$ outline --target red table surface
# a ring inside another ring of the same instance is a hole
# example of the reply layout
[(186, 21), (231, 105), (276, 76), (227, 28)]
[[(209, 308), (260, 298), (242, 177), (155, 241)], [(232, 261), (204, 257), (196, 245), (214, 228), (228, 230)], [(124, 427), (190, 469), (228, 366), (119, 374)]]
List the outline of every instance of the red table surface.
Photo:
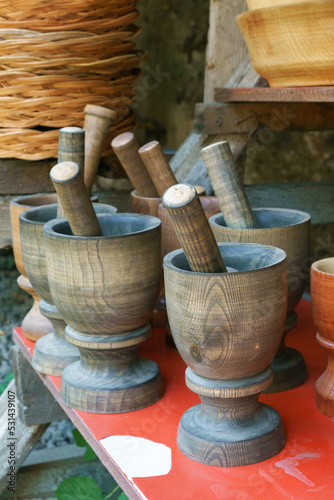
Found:
[[(199, 464), (183, 456), (176, 446), (177, 427), (181, 416), (185, 410), (199, 402), (199, 398), (186, 387), (184, 378), (185, 364), (177, 353), (170, 350), (165, 346), (163, 329), (154, 328), (151, 337), (141, 348), (141, 354), (159, 363), (166, 386), (165, 395), (159, 402), (145, 409), (120, 415), (101, 415), (75, 411), (76, 415), (81, 419), (93, 441), (112, 435), (130, 435), (143, 437), (170, 447), (172, 451), (172, 467), (168, 475), (144, 478), (136, 478), (128, 483), (137, 491), (136, 497), (152, 500), (177, 499), (184, 500), (229, 499), (233, 500), (272, 499), (334, 499), (334, 419), (322, 415), (316, 408), (314, 402), (314, 386), (317, 379), (325, 369), (327, 358), (326, 354), (315, 341), (316, 330), (312, 321), (311, 304), (303, 299), (297, 309), (298, 317), (298, 327), (287, 336), (287, 344), (300, 350), (304, 356), (308, 368), (309, 376), (308, 381), (300, 387), (283, 393), (262, 395), (260, 400), (272, 406), (280, 413), (286, 431), (287, 443), (282, 452), (270, 459), (258, 464), (232, 468), (219, 468)], [(30, 361), (35, 344), (23, 337), (21, 327), (14, 330), (14, 339)], [(60, 377), (48, 377), (59, 391), (61, 381)]]

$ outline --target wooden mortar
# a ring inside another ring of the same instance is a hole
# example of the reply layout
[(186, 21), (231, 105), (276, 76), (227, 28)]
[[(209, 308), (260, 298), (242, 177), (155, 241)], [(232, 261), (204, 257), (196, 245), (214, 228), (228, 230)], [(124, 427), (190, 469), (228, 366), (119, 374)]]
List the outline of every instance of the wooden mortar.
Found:
[(120, 413), (141, 409), (160, 400), (164, 390), (159, 368), (154, 362), (139, 357), (138, 347), (150, 334), (149, 320), (160, 288), (161, 270), (161, 223), (157, 218), (134, 214), (114, 214), (110, 215), (97, 215), (103, 236), (90, 237), (74, 236), (67, 221), (50, 221), (44, 227), (44, 238), (47, 257), (48, 277), (52, 296), (60, 312), (69, 326), (66, 329), (66, 339), (80, 350), (80, 360), (67, 367), (62, 374), (61, 394), (66, 404), (74, 408), (95, 413)]
[(273, 408), (258, 402), (259, 394), (272, 383), (271, 362), (279, 346), (285, 321), (287, 300), (286, 269), (286, 255), (281, 249), (252, 244), (218, 244), (226, 268), (234, 268), (238, 272), (210, 273), (191, 271), (183, 250), (177, 250), (164, 257), (165, 288), (168, 316), (174, 340), (180, 354), (188, 366), (186, 373), (186, 385), (200, 396), (201, 404), (191, 408), (183, 414), (178, 428), (177, 445), (181, 452), (193, 460), (207, 465), (220, 466), (241, 466), (268, 459), (281, 451), (285, 443), (285, 432), (279, 415)]
[(329, 258), (315, 262), (311, 268), (311, 291), (313, 319), (318, 330), (317, 336), (317, 340), (320, 345), (328, 354), (328, 365), (325, 371), (317, 381), (315, 387), (315, 402), (316, 406), (321, 412), (330, 417), (334, 417), (334, 394), (333, 390), (334, 384), (334, 313), (333, 309), (334, 293), (334, 258)]
[(56, 203), (58, 196), (54, 193), (48, 194), (42, 194), (23, 196), (12, 200), (10, 204), (10, 212), (12, 232), (13, 250), (16, 267), (21, 274), (17, 281), (19, 287), (28, 293), (33, 297), (34, 302), (32, 307), (23, 320), (22, 325), (23, 334), (29, 339), (35, 341), (52, 331), (52, 323), (40, 313), (39, 304), (41, 299), (29, 281), (23, 262), (20, 233), (19, 220), (19, 215), (30, 208), (45, 205)]
[(310, 241), (310, 214), (295, 210), (271, 208), (258, 208), (253, 210), (260, 228), (250, 229), (239, 229), (226, 227), (225, 219), (221, 213), (210, 218), (210, 223), (214, 234), (218, 242), (234, 242), (257, 243), (269, 245), (283, 249), (287, 253), (288, 273), (288, 300), (287, 315), (283, 338), (277, 354), (272, 364), (274, 375), (273, 385), (265, 392), (280, 392), (294, 388), (304, 383), (307, 378), (307, 369), (302, 354), (295, 349), (285, 346), (285, 335), (297, 325), (297, 315), (294, 311), (303, 294), (309, 273)]
[[(53, 327), (49, 333), (38, 340), (34, 350), (33, 361), (33, 365), (36, 370), (45, 374), (59, 376), (67, 365), (79, 359), (79, 350), (65, 340), (65, 330), (66, 324), (54, 303), (51, 295), (48, 280), (46, 264), (46, 260), (43, 237), (43, 227), (45, 223), (57, 218), (57, 204), (54, 204), (30, 209), (20, 215), (20, 229), (24, 264), (28, 275), (32, 285), (43, 299), (40, 303), (40, 309), (42, 314), (51, 321)], [(94, 204), (94, 209), (99, 213), (116, 213), (116, 208), (109, 205), (98, 204)]]

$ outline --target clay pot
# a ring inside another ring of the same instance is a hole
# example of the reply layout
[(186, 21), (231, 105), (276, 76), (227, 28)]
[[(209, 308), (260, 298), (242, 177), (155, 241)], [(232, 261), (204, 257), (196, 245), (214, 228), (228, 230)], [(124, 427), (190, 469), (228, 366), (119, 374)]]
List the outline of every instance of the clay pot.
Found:
[(188, 366), (186, 373), (186, 385), (200, 396), (201, 404), (187, 410), (181, 419), (178, 431), (177, 444), (182, 453), (194, 460), (208, 465), (223, 466), (238, 466), (257, 462), (273, 456), (283, 448), (285, 441), (284, 430), (278, 413), (270, 407), (258, 403), (259, 394), (272, 383), (272, 372), (270, 364), (280, 344), (286, 315), (287, 300), (286, 265), (286, 254), (281, 249), (253, 244), (235, 244), (227, 243), (218, 245), (225, 265), (237, 271), (226, 273), (204, 273), (192, 272), (182, 250), (177, 250), (165, 256), (164, 263), (166, 299), (170, 326), (177, 349)]
[(325, 371), (317, 381), (315, 387), (315, 402), (318, 409), (327, 416), (334, 417), (334, 394), (333, 390), (334, 384), (334, 312), (333, 308), (334, 294), (334, 258), (329, 258), (315, 262), (311, 268), (311, 290), (313, 318), (318, 331), (317, 336), (317, 340), (321, 346), (325, 349), (328, 355), (328, 365)]
[[(238, 229), (225, 227), (224, 216), (220, 213), (210, 218), (210, 223), (217, 242), (236, 242), (257, 243), (269, 245), (283, 249), (287, 253), (288, 271), (288, 303), (286, 324), (284, 330), (285, 335), (297, 325), (297, 315), (294, 311), (302, 296), (309, 274), (310, 242), (310, 215), (304, 212), (289, 209), (267, 208), (258, 208), (253, 210), (259, 225), (258, 229)], [(272, 365), (274, 372), (274, 382), (267, 392), (280, 392), (294, 388), (304, 383), (307, 378), (307, 369), (303, 358), (299, 351), (285, 346), (285, 338), (284, 336), (281, 345)]]
[(61, 391), (64, 401), (70, 406), (81, 410), (99, 413), (122, 413), (145, 407), (160, 399), (164, 391), (159, 368), (154, 362), (139, 357), (137, 348), (150, 334), (149, 320), (159, 292), (161, 276), (161, 224), (158, 218), (134, 214), (98, 215), (103, 236), (93, 237), (81, 237), (73, 236), (66, 221), (51, 221), (44, 226), (44, 238), (47, 257), (48, 278), (53, 299), (68, 326), (66, 330), (66, 339), (80, 350), (81, 359), (63, 370)]

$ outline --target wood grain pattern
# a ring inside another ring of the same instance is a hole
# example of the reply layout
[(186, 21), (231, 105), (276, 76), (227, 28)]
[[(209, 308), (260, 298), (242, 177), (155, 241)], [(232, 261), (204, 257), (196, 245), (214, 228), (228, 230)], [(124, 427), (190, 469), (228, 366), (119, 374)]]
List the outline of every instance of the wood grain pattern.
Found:
[(322, 87), (311, 87), (271, 88), (267, 87), (255, 88), (225, 88), (217, 87), (215, 90), (215, 101), (220, 102), (334, 102), (334, 86), (324, 86)]
[(138, 152), (155, 186), (158, 193), (161, 198), (166, 190), (173, 185), (177, 183), (175, 176), (164, 154), (161, 146), (158, 141), (153, 141), (146, 144), (140, 148)]
[[(160, 218), (162, 225), (162, 255), (163, 257), (170, 252), (175, 250), (181, 248), (181, 245), (176, 234), (171, 220), (168, 214), (167, 210), (161, 202), (158, 208), (158, 217)], [(220, 209), (217, 198), (213, 196), (200, 196), (200, 201), (202, 205), (207, 218), (208, 219), (212, 216), (220, 212)]]
[(59, 130), (58, 155), (58, 163), (66, 161), (72, 162), (76, 163), (79, 167), (83, 175), (84, 171), (85, 151), (85, 132), (82, 128), (78, 127), (64, 127)]
[[(65, 366), (75, 361), (79, 358), (79, 353), (76, 347), (68, 343), (65, 339), (65, 330), (66, 324), (54, 304), (50, 291), (47, 273), (46, 258), (44, 247), (43, 230), (44, 223), (57, 218), (57, 204), (52, 204), (30, 209), (24, 212), (20, 216), (20, 230), (22, 245), (23, 259), (28, 275), (32, 281), (34, 287), (39, 294), (43, 299), (40, 303), (40, 310), (43, 315), (51, 321), (53, 327), (49, 330), (48, 334), (38, 340), (35, 347), (33, 363), (36, 370), (51, 375), (60, 375)], [(117, 210), (111, 206), (100, 204), (95, 204), (94, 209), (99, 213), (113, 213)]]
[[(253, 210), (260, 228), (255, 229), (243, 229), (227, 228), (222, 214), (214, 215), (209, 221), (216, 239), (220, 242), (261, 243), (283, 249), (287, 253), (288, 273), (288, 291), (287, 322), (302, 297), (309, 274), (310, 258), (310, 217), (307, 213), (295, 210), (259, 208)], [(306, 365), (299, 352), (285, 347), (285, 337), (283, 337), (279, 352), (274, 364), (274, 385), (270, 388), (270, 392), (279, 392), (296, 387), (305, 381), (307, 377)], [(285, 335), (289, 330), (292, 326), (285, 328)]]
[(128, 176), (132, 183), (134, 188), (139, 196), (158, 198), (158, 193), (148, 172), (138, 152), (139, 148), (139, 145), (133, 133), (131, 132), (126, 132), (115, 137), (112, 142), (111, 145), (115, 153)]
[(236, 165), (228, 142), (224, 141), (206, 147), (202, 149), (201, 153), (209, 175), (215, 194), (216, 195), (227, 226), (235, 228), (254, 228), (258, 227), (257, 222), (244, 189), (243, 184), (238, 173)]
[(85, 183), (88, 193), (90, 194), (98, 167), (106, 138), (111, 126), (116, 121), (116, 113), (112, 110), (99, 106), (90, 104), (85, 106), (84, 111), (85, 115), (84, 128), (86, 134), (85, 141), (85, 155), (84, 178)]
[(226, 268), (223, 261), (213, 234), (207, 219), (202, 205), (194, 187), (186, 184), (177, 184), (166, 191), (163, 197), (163, 203), (172, 222), (176, 234), (184, 251), (192, 270), (199, 272), (226, 272)]
[(318, 409), (327, 416), (334, 417), (334, 320), (332, 303), (334, 299), (334, 258), (319, 260), (313, 264), (311, 268), (311, 287), (312, 309), (313, 319), (318, 330), (317, 337), (320, 346), (324, 348), (328, 355), (328, 365), (326, 370), (316, 382), (315, 391), (315, 402)]
[(182, 416), (178, 432), (178, 448), (190, 458), (208, 465), (223, 466), (233, 466), (254, 463), (270, 457), (282, 449), (285, 440), (283, 428), (278, 415), (272, 408), (258, 404), (258, 395), (272, 382), (272, 374), (269, 366), (280, 344), (285, 321), (287, 304), (286, 255), (281, 249), (253, 244), (219, 243), (219, 248), (226, 266), (237, 271), (226, 273), (203, 273), (191, 272), (184, 251), (177, 250), (167, 255), (164, 260), (166, 298), (169, 321), (174, 340), (180, 354), (188, 366), (186, 380), (188, 387), (200, 396), (201, 406), (193, 407)]
[(31, 207), (50, 204), (56, 202), (58, 196), (54, 193), (46, 194), (19, 197), (10, 201), (10, 214), (12, 237), (14, 257), (16, 266), (21, 275), (18, 279), (17, 283), (21, 288), (32, 296), (34, 300), (34, 304), (23, 320), (22, 323), (23, 332), (28, 338), (34, 341), (43, 336), (49, 334), (52, 330), (52, 326), (50, 322), (40, 314), (39, 309), (40, 297), (34, 289), (27, 276), (23, 261), (21, 243), (19, 220), (19, 215)]
[(54, 166), (50, 173), (51, 178), (58, 195), (60, 203), (65, 215), (69, 222), (73, 234), (80, 236), (97, 236), (102, 234), (93, 206), (90, 200), (90, 196), (85, 186), (83, 177), (78, 166), (72, 162), (63, 162)]
[(268, 80), (270, 86), (275, 87), (312, 86), (334, 85), (334, 69), (332, 64), (334, 52), (334, 32), (333, 5), (331, 0), (323, 0), (321, 1), (310, 1), (255, 10), (241, 14), (236, 19), (246, 42), (254, 68), (260, 75)]
[(44, 236), (47, 258), (48, 278), (53, 299), (69, 327), (66, 331), (66, 338), (81, 351), (81, 360), (70, 368), (64, 370), (62, 377), (62, 394), (66, 403), (76, 408), (94, 412), (109, 413), (130, 411), (155, 403), (164, 392), (159, 369), (155, 363), (138, 359), (137, 346), (149, 335), (149, 328), (146, 324), (152, 313), (160, 287), (161, 273), (161, 222), (156, 218), (135, 214), (114, 214), (98, 216), (104, 237), (76, 237), (71, 234), (69, 223), (65, 221), (50, 221), (44, 227)]
[(252, 10), (266, 8), (275, 6), (292, 4), (303, 3), (313, 0), (246, 0), (249, 10)]

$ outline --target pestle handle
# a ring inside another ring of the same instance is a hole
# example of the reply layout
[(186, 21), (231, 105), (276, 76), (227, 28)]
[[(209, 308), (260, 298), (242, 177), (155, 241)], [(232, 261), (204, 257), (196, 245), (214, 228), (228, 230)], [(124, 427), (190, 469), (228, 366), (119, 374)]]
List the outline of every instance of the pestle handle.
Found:
[(139, 196), (146, 197), (159, 197), (158, 193), (146, 168), (138, 152), (139, 145), (133, 133), (127, 132), (116, 136), (112, 141), (111, 145), (113, 149)]
[(195, 188), (191, 185), (187, 184), (178, 184), (169, 188), (163, 196), (163, 204), (167, 211), (171, 220), (177, 236), (192, 270), (196, 272), (218, 273), (227, 272), (223, 259), (200, 200)]
[(258, 228), (257, 222), (237, 171), (235, 162), (228, 142), (224, 141), (206, 147), (202, 149), (201, 153), (209, 175), (213, 189), (218, 200), (227, 227), (245, 229)]
[(153, 182), (161, 199), (166, 190), (177, 183), (175, 176), (167, 160), (166, 159), (159, 141), (152, 141), (141, 147), (138, 152), (140, 155)]
[(85, 144), (85, 154), (84, 181), (89, 195), (90, 194), (97, 171), (106, 138), (111, 126), (116, 121), (116, 113), (110, 109), (95, 105), (91, 105), (87, 104), (84, 109), (85, 116), (84, 129), (86, 133)]
[(50, 172), (50, 176), (56, 190), (66, 218), (67, 218), (74, 236), (101, 236), (102, 232), (95, 212), (88, 193), (84, 183), (83, 177), (78, 165), (72, 162), (63, 162), (54, 166)]
[[(65, 127), (59, 130), (58, 153), (58, 164), (66, 161), (77, 163), (83, 175), (84, 169), (85, 138), (85, 132), (82, 128), (76, 127)], [(65, 217), (63, 208), (58, 198), (58, 206), (57, 217), (60, 218)]]

